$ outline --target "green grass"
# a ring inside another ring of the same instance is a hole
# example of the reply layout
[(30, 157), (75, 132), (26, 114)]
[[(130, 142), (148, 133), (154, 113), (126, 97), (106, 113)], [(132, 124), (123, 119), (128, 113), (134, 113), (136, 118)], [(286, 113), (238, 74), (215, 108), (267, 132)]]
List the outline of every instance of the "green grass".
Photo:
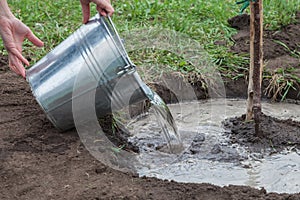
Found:
[[(248, 70), (244, 67), (249, 61), (248, 55), (240, 56), (227, 51), (232, 44), (231, 36), (237, 31), (228, 26), (227, 19), (239, 14), (239, 6), (235, 4), (235, 1), (223, 0), (224, 1), (216, 0), (205, 1), (187, 0), (183, 1), (175, 0), (116, 0), (118, 1), (111, 1), (116, 11), (112, 19), (120, 33), (137, 28), (154, 27), (158, 27), (178, 31), (199, 42), (208, 53), (212, 61), (218, 66), (220, 71), (226, 76), (233, 78), (237, 78), (244, 75), (239, 72)], [(36, 35), (44, 41), (46, 47), (40, 48), (33, 47), (30, 43), (26, 42), (24, 46), (24, 55), (31, 58), (31, 64), (33, 64), (45, 55), (79, 27), (82, 19), (80, 1), (59, 0), (55, 1), (17, 0), (8, 2), (14, 14), (32, 29)], [(264, 0), (265, 27), (269, 29), (277, 29), (292, 22), (295, 18), (295, 12), (300, 10), (300, 4), (299, 0)], [(162, 52), (161, 56), (157, 56), (157, 52), (155, 52), (156, 59), (152, 62), (162, 62), (169, 66), (173, 71), (188, 72), (195, 70), (175, 56), (164, 57), (165, 52)], [(133, 61), (142, 64), (145, 57), (135, 54)], [(215, 41), (223, 41), (225, 45), (215, 45)], [(0, 44), (0, 50), (5, 54), (2, 43)], [(94, 5), (92, 9), (92, 17), (96, 12)], [(148, 55), (148, 58), (155, 57), (152, 55)]]

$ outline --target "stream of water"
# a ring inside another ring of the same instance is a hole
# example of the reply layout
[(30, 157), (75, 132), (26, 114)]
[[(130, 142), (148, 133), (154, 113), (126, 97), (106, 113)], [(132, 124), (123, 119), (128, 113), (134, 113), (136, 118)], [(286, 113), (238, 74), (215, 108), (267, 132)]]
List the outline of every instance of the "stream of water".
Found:
[[(287, 149), (280, 153), (269, 156), (267, 155), (250, 153), (243, 147), (236, 144), (232, 145), (224, 135), (224, 131), (221, 124), (224, 119), (241, 115), (245, 113), (246, 107), (246, 101), (233, 99), (231, 100), (220, 99), (216, 100), (210, 100), (168, 105), (171, 113), (174, 117), (174, 122), (164, 115), (167, 115), (161, 110), (165, 105), (154, 102), (155, 105), (161, 105), (150, 109), (149, 112), (133, 122), (129, 122), (127, 127), (133, 134), (131, 141), (141, 149), (137, 159), (143, 164), (137, 167), (138, 173), (142, 176), (150, 176), (165, 179), (174, 180), (179, 182), (210, 183), (222, 186), (231, 184), (252, 186), (258, 188), (263, 187), (269, 192), (281, 192), (293, 193), (300, 192), (300, 151), (296, 149)], [(290, 118), (300, 122), (300, 106), (295, 104), (281, 103), (272, 104), (270, 103), (263, 103), (263, 112), (268, 115), (281, 119)], [(175, 125), (176, 122), (180, 135), (176, 131), (176, 127), (172, 129), (168, 128), (166, 133), (164, 130), (164, 138), (161, 137), (161, 126), (165, 128), (167, 124)], [(157, 123), (163, 118), (168, 119), (162, 124)], [(174, 154), (174, 149), (178, 149), (182, 154)], [(155, 95), (154, 95), (151, 101), (159, 101)], [(189, 154), (185, 153), (184, 149), (195, 153)]]
[(144, 87), (144, 91), (147, 96), (149, 99), (157, 121), (161, 127), (164, 138), (167, 144), (165, 150), (166, 152), (174, 154), (178, 154), (182, 152), (183, 150), (183, 144), (175, 121), (168, 107), (164, 101), (162, 100), (160, 96), (149, 88), (148, 87)]

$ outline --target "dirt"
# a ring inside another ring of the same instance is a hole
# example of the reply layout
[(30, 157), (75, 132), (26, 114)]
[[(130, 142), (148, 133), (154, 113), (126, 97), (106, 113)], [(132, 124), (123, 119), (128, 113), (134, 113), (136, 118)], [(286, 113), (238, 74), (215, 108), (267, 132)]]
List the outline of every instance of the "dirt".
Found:
[[(300, 142), (299, 138), (300, 134), (300, 127), (299, 122), (295, 122), (291, 120), (281, 120), (262, 114), (260, 125), (260, 133), (255, 134), (255, 124), (253, 121), (245, 122), (245, 116), (237, 116), (237, 117), (225, 120), (224, 127), (228, 130), (228, 134), (231, 139), (232, 143), (238, 143), (247, 147), (254, 152), (260, 152), (264, 149), (271, 149), (271, 153), (282, 151), (285, 148), (300, 148)], [(295, 55), (294, 52), (300, 52), (300, 12), (298, 12), (296, 16), (296, 22), (276, 31), (264, 30), (264, 54), (265, 72), (273, 75), (280, 69), (286, 71), (290, 69), (293, 69), (292, 75), (299, 78), (300, 76), (300, 55)], [(228, 22), (232, 27), (238, 29), (238, 33), (232, 37), (235, 43), (230, 50), (238, 54), (249, 53), (249, 29), (250, 15), (244, 14), (229, 19)], [(244, 80), (239, 80), (228, 83), (229, 89), (227, 87), (227, 91), (235, 92), (244, 91), (242, 94), (246, 96), (247, 85), (242, 84), (248, 82)], [(294, 99), (297, 104), (300, 97), (300, 87), (296, 83), (293, 90), (288, 91), (287, 96), (288, 99)], [(267, 91), (270, 81), (266, 77), (263, 82), (263, 91)], [(264, 98), (268, 98), (275, 94), (270, 91), (265, 94)], [(282, 98), (282, 92), (278, 99)]]
[[(296, 22), (286, 26), (279, 30), (272, 31), (270, 30), (264, 30), (263, 45), (264, 50), (263, 54), (264, 58), (264, 70), (266, 75), (275, 77), (276, 74), (282, 75), (282, 70), (287, 74), (285, 75), (300, 77), (300, 54), (299, 56), (300, 48), (300, 12), (298, 12), (296, 16)], [(239, 15), (228, 20), (230, 26), (237, 29), (238, 33), (232, 37), (234, 44), (230, 50), (234, 53), (244, 55), (249, 55), (250, 44), (249, 39), (249, 28), (250, 16), (244, 13), (243, 15)], [(230, 88), (227, 92), (227, 96), (233, 97), (242, 93), (244, 98), (247, 95), (246, 90), (248, 82), (249, 81), (242, 78), (235, 81), (228, 80), (226, 87)], [(266, 90), (271, 83), (271, 79), (265, 79), (263, 82), (263, 90), (264, 98), (269, 98), (274, 96), (275, 91)], [(299, 89), (300, 89), (299, 84), (294, 84), (295, 89), (289, 90), (286, 98), (296, 99), (300, 99)], [(277, 100), (281, 99), (285, 91), (281, 91), (283, 92), (277, 96)]]
[[(288, 199), (293, 200), (300, 199), (300, 194), (288, 194), (268, 193), (263, 189), (255, 189), (250, 187), (233, 185), (221, 187), (206, 183), (197, 184), (189, 183), (178, 183), (173, 181), (161, 180), (155, 178), (139, 177), (134, 174), (117, 171), (107, 167), (90, 155), (81, 142), (75, 130), (62, 133), (55, 129), (46, 117), (44, 113), (36, 102), (26, 81), (10, 71), (8, 67), (6, 58), (0, 57), (0, 64), (0, 131), (0, 199), (40, 199), (126, 199), (178, 199), (229, 200)], [(266, 142), (271, 139), (275, 149), (279, 150), (290, 143), (299, 147), (299, 123), (288, 121), (278, 121), (267, 116), (265, 126), (277, 125), (267, 133), (265, 139), (258, 139), (252, 136), (252, 125), (242, 123), (242, 117), (229, 120), (229, 124), (235, 124), (228, 127), (231, 132), (232, 142), (244, 141), (243, 145), (254, 146), (254, 150), (259, 147), (266, 147)], [(296, 31), (294, 37), (285, 40), (290, 42), (295, 41), (299, 43), (299, 24), (294, 24), (276, 33), (276, 38), (282, 32), (288, 38), (290, 31)], [(244, 84), (237, 82), (231, 82), (226, 85), (226, 91), (231, 91), (233, 95), (244, 96)], [(282, 62), (280, 57), (285, 56), (290, 63), (288, 53), (280, 49), (280, 45), (275, 48), (266, 48), (271, 51), (269, 59), (276, 63), (276, 59)], [(247, 51), (247, 47), (240, 45), (232, 48)], [(287, 130), (286, 135), (278, 135), (280, 129)], [(300, 98), (296, 95), (289, 94), (295, 99)], [(240, 37), (241, 41), (247, 40), (245, 35), (244, 40)], [(294, 46), (289, 43), (290, 49)], [(267, 33), (268, 37), (273, 35)], [(236, 37), (237, 45), (239, 41)], [(204, 92), (199, 92), (202, 96)], [(230, 88), (234, 88), (233, 92)]]
[(287, 148), (295, 148), (300, 149), (300, 123), (294, 121), (290, 119), (286, 120), (280, 120), (273, 117), (262, 114), (260, 118), (260, 131), (256, 136), (255, 129), (255, 125), (254, 121), (245, 122), (245, 115), (238, 117), (227, 119), (223, 122), (224, 127), (229, 131), (225, 133), (230, 137), (232, 143), (238, 143), (245, 146), (253, 152), (259, 153), (263, 151), (269, 151), (269, 153), (274, 153), (279, 152)]

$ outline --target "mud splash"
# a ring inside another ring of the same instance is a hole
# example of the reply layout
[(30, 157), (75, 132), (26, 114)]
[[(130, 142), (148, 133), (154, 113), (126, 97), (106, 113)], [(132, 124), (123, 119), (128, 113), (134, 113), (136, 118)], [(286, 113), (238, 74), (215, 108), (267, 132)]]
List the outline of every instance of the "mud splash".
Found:
[[(230, 118), (242, 115), (246, 109), (246, 100), (240, 100), (219, 99), (168, 105), (178, 126), (185, 149), (184, 153), (179, 156), (171, 155), (164, 151), (166, 144), (157, 136), (158, 125), (151, 109), (148, 114), (131, 123), (131, 130), (135, 132), (134, 136), (130, 139), (132, 143), (140, 148), (139, 162), (143, 163), (143, 167), (138, 169), (139, 176), (146, 176), (172, 180), (179, 182), (184, 182), (201, 183), (205, 182), (223, 186), (233, 184), (244, 185), (259, 188), (263, 187), (269, 192), (280, 192), (295, 193), (300, 192), (298, 180), (300, 179), (300, 151), (294, 146), (287, 146), (282, 148), (283, 150), (279, 152), (274, 152), (271, 148), (263, 147), (260, 152), (250, 150), (249, 146), (233, 142), (224, 129), (222, 123), (226, 118)], [(283, 103), (279, 103), (273, 104), (265, 102), (263, 105), (263, 112), (268, 115), (281, 119), (289, 119), (300, 122), (300, 106), (295, 104)], [(296, 134), (300, 134), (299, 130)]]

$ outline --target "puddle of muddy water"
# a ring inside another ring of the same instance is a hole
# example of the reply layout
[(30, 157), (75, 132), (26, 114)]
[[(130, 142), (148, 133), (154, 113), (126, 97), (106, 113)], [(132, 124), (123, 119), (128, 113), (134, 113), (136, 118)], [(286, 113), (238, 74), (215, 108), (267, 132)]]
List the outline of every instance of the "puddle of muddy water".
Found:
[[(127, 123), (126, 127), (134, 135), (129, 140), (140, 148), (140, 152), (137, 159), (141, 165), (136, 167), (138, 172), (141, 176), (148, 176), (184, 182), (202, 183), (205, 182), (222, 186), (231, 184), (252, 186), (258, 188), (264, 187), (268, 192), (291, 193), (295, 193), (300, 192), (300, 153), (297, 149), (289, 150), (276, 154), (272, 155), (261, 153), (251, 153), (244, 147), (230, 143), (228, 138), (223, 134), (222, 121), (227, 118), (239, 116), (245, 113), (246, 107), (246, 100), (241, 100), (220, 99), (216, 100), (210, 100), (168, 105), (171, 112), (174, 117), (180, 133), (185, 150), (180, 156), (168, 153), (164, 150), (167, 144), (161, 137), (160, 129), (155, 116), (151, 108), (148, 113), (139, 118)], [(279, 103), (274, 104), (268, 103), (263, 103), (263, 113), (282, 119), (290, 118), (296, 121), (300, 121), (300, 106), (295, 104)]]

